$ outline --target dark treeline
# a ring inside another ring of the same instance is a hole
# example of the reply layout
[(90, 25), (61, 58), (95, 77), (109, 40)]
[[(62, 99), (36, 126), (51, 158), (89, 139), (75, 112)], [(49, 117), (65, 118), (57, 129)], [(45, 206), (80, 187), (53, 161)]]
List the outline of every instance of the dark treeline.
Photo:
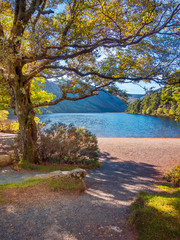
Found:
[(180, 86), (167, 86), (165, 87), (159, 91), (149, 95), (143, 98), (142, 100), (138, 99), (128, 106), (127, 110), (126, 111), (127, 113), (136, 114), (150, 115), (157, 116), (169, 116), (174, 117), (176, 121), (180, 121)]

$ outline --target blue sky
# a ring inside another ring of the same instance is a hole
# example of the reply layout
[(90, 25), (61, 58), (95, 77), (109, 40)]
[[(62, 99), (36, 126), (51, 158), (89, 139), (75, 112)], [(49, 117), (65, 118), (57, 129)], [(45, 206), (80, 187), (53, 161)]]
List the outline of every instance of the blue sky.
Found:
[(154, 90), (158, 89), (161, 87), (158, 84), (154, 83), (146, 83), (142, 81), (139, 84), (139, 85), (130, 83), (120, 84), (118, 84), (118, 87), (123, 90), (125, 90), (128, 92), (126, 93), (133, 94), (143, 94), (145, 93), (144, 89), (139, 86), (140, 85), (143, 87), (145, 87), (149, 89), (149, 88), (154, 87), (153, 91)]

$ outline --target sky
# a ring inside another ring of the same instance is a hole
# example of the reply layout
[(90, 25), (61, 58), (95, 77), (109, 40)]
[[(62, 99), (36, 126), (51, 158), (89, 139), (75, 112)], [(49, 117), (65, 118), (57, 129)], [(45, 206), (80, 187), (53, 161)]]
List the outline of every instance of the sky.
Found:
[[(149, 90), (152, 87), (154, 87), (153, 90), (159, 89), (161, 87), (158, 84), (154, 83), (146, 83), (142, 81), (141, 81), (138, 86), (137, 84), (128, 83), (122, 84), (118, 84), (118, 87), (123, 90), (126, 90), (128, 94), (145, 94), (145, 93), (144, 89), (142, 87), (144, 87), (148, 88)], [(143, 86), (141, 87), (139, 85), (140, 85)]]

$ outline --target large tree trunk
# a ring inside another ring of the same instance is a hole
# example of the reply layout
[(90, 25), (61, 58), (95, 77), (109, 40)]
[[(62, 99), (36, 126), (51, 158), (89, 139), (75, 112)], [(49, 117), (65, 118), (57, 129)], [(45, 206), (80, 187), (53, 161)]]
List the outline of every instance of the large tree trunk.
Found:
[(28, 162), (34, 163), (38, 163), (39, 159), (37, 149), (37, 127), (34, 118), (35, 118), (35, 114), (34, 110), (32, 106), (32, 103), (30, 99), (30, 82), (28, 86), (22, 86), (22, 82), (21, 80), (21, 84), (16, 84), (16, 87), (14, 88), (15, 98), (15, 112), (17, 116), (19, 124), (20, 130), (20, 140), (23, 158), (23, 161)]

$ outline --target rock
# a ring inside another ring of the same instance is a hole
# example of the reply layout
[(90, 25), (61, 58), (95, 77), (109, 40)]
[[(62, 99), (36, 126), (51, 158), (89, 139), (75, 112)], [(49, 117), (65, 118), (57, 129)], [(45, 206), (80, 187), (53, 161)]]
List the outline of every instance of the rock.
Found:
[(82, 179), (84, 179), (87, 174), (86, 170), (82, 169), (75, 169), (73, 170), (68, 172), (68, 175), (71, 177)]
[(40, 179), (47, 178), (52, 178), (65, 177), (63, 176), (78, 178), (82, 180), (83, 179), (84, 179), (87, 174), (86, 170), (82, 169), (75, 169), (71, 171), (56, 171), (44, 174), (38, 174), (33, 177), (36, 178), (42, 178)]
[(0, 168), (5, 167), (11, 164), (12, 162), (12, 160), (9, 155), (5, 154), (7, 155), (0, 155)]
[(57, 178), (61, 176), (63, 176), (63, 175), (62, 171), (58, 170), (60, 171), (49, 172), (51, 173), (38, 174), (33, 177), (35, 178)]

